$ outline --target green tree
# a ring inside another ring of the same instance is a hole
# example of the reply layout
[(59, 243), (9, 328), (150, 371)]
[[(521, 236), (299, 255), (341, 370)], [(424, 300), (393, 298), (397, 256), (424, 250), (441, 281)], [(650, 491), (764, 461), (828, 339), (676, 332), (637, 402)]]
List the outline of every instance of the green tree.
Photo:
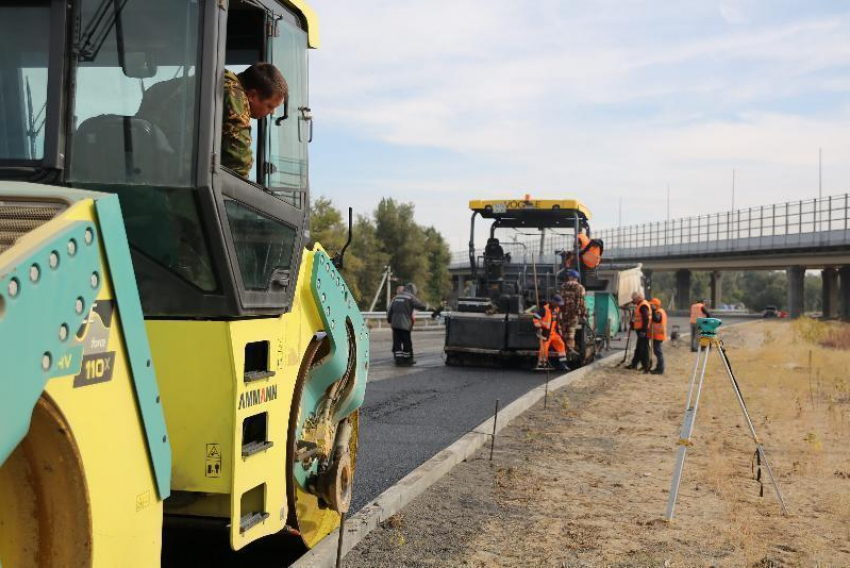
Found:
[(423, 229), (414, 222), (414, 206), (410, 204), (400, 204), (391, 198), (383, 198), (379, 203), (374, 214), (376, 236), (384, 251), (389, 255), (389, 263), (395, 276), (400, 284), (412, 282), (422, 289), (429, 278), (429, 265), (427, 256), (425, 252), (426, 238)]
[(443, 236), (434, 227), (429, 227), (424, 230), (425, 240), (425, 247), (429, 271), (429, 277), (425, 285), (425, 298), (435, 305), (445, 299), (451, 287), (451, 277), (448, 269), (451, 258), (450, 248)]
[[(368, 217), (359, 215), (354, 226), (352, 243), (349, 249), (359, 263), (355, 268), (349, 269), (346, 254), (346, 279), (351, 278), (356, 284), (361, 293), (358, 302), (361, 309), (368, 309), (380, 283), (381, 278), (389, 259), (389, 255), (384, 252), (382, 244), (378, 240), (374, 223)], [(375, 309), (385, 308), (385, 301), (380, 300)], [(382, 293), (382, 298), (386, 297)]]
[(332, 255), (339, 252), (344, 245), (347, 238), (347, 228), (344, 222), (340, 211), (336, 209), (330, 199), (324, 197), (320, 197), (312, 203), (310, 214), (310, 231), (311, 243), (319, 243)]

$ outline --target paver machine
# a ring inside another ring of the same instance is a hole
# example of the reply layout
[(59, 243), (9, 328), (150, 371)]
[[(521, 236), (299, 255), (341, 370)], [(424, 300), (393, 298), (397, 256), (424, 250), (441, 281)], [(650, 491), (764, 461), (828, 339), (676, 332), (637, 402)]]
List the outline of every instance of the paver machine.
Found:
[[(350, 501), (357, 447), (358, 409), (364, 398), (369, 348), (367, 327), (333, 259), (318, 244), (309, 249), (307, 151), (312, 132), (307, 80), (308, 49), (319, 45), (314, 11), (300, 0), (0, 0), (0, 562), (4, 568), (45, 566), (148, 567), (159, 566), (164, 519), (219, 524), (236, 551), (259, 539), (295, 532), (310, 548), (332, 531)], [(288, 80), (289, 97), (274, 115), (253, 123), (256, 165), (247, 180), (220, 165), (224, 69), (240, 70), (257, 61), (273, 62)]]
[[(457, 309), (446, 317), (445, 357), (447, 365), (494, 366), (516, 364), (531, 367), (537, 359), (539, 342), (533, 322), (533, 311), (559, 291), (563, 278), (564, 259), (570, 252), (575, 259), (581, 258), (582, 248), (578, 235), (591, 236), (590, 211), (578, 200), (537, 200), (527, 197), (515, 200), (474, 200), (468, 205), (472, 211), (469, 251), (469, 283), (466, 292), (459, 297)], [(601, 333), (615, 333), (618, 323), (596, 326), (596, 314), (602, 312), (604, 318), (617, 317), (608, 304), (615, 301), (609, 293), (592, 291), (605, 289), (607, 282), (598, 280), (595, 270), (587, 270), (580, 261), (570, 265), (580, 272), (580, 280), (589, 291), (586, 300), (589, 317), (580, 321), (576, 336), (576, 356), (570, 361), (572, 366), (585, 364), (595, 357), (597, 346), (597, 326)], [(486, 245), (480, 255), (475, 243), (475, 222), (478, 217), (492, 220)], [(560, 249), (548, 250), (545, 243), (561, 242)]]

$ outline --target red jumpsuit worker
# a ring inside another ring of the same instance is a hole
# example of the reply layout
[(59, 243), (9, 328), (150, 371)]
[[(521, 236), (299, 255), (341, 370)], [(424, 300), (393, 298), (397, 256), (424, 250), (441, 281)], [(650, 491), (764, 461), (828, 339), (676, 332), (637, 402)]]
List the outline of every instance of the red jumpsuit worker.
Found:
[(558, 369), (564, 371), (570, 370), (567, 364), (566, 346), (559, 329), (560, 312), (564, 304), (563, 298), (556, 294), (549, 303), (544, 304), (534, 315), (533, 322), (538, 331), (538, 336), (540, 340), (540, 345), (538, 357), (538, 368), (544, 368), (548, 366), (550, 349), (554, 349), (558, 356)]

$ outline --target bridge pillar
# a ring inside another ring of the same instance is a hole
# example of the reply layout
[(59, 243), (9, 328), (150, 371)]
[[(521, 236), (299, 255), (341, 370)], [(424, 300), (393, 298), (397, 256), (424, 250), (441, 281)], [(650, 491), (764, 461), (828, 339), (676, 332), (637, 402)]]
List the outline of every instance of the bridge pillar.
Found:
[(680, 310), (689, 310), (691, 303), (690, 297), (691, 279), (691, 271), (687, 269), (681, 269), (676, 271), (675, 275), (676, 289), (676, 307)]
[(839, 273), (837, 269), (833, 267), (823, 268), (822, 275), (822, 312), (823, 318), (834, 318), (838, 316), (839, 306)]
[(850, 320), (850, 266), (843, 266), (839, 268), (840, 293), (839, 294), (839, 317), (844, 320)]
[(645, 299), (652, 299), (652, 274), (653, 274), (652, 270), (644, 270), (645, 284)]
[(718, 271), (712, 271), (710, 277), (710, 296), (711, 308), (716, 309), (721, 305), (722, 285), (722, 273)]
[(786, 269), (787, 279), (787, 293), (788, 313), (790, 318), (795, 319), (802, 316), (805, 308), (804, 303), (804, 290), (805, 268), (801, 266), (793, 266)]

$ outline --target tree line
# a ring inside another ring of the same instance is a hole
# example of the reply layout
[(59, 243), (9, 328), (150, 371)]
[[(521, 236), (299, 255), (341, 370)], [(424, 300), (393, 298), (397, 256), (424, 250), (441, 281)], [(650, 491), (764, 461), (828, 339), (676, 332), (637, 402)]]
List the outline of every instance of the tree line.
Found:
[[(721, 284), (721, 303), (731, 305), (743, 305), (752, 311), (761, 312), (770, 304), (781, 310), (787, 309), (787, 279), (785, 271), (722, 271)], [(675, 285), (675, 272), (655, 272), (652, 277), (652, 287), (653, 295), (660, 298), (665, 305), (669, 306), (674, 295)], [(822, 309), (821, 279), (819, 275), (806, 274), (804, 291), (805, 311), (818, 311)], [(692, 272), (690, 295), (692, 300), (710, 297), (710, 272)], [(688, 309), (680, 305), (676, 302), (677, 309)]]
[[(415, 220), (413, 203), (400, 203), (392, 198), (383, 198), (371, 215), (357, 215), (353, 225), (353, 239), (346, 253), (342, 273), (361, 309), (368, 309), (376, 293), (386, 266), (390, 265), (393, 275), (392, 290), (398, 285), (413, 283), (418, 287), (420, 299), (433, 305), (439, 304), (447, 295), (451, 286), (449, 271), (450, 253), (447, 241), (434, 227), (420, 225)], [(327, 198), (321, 197), (313, 201), (310, 217), (311, 241), (320, 243), (332, 255), (340, 251), (345, 244), (348, 234), (347, 217)], [(382, 310), (386, 309), (385, 293), (382, 291), (375, 309)]]

